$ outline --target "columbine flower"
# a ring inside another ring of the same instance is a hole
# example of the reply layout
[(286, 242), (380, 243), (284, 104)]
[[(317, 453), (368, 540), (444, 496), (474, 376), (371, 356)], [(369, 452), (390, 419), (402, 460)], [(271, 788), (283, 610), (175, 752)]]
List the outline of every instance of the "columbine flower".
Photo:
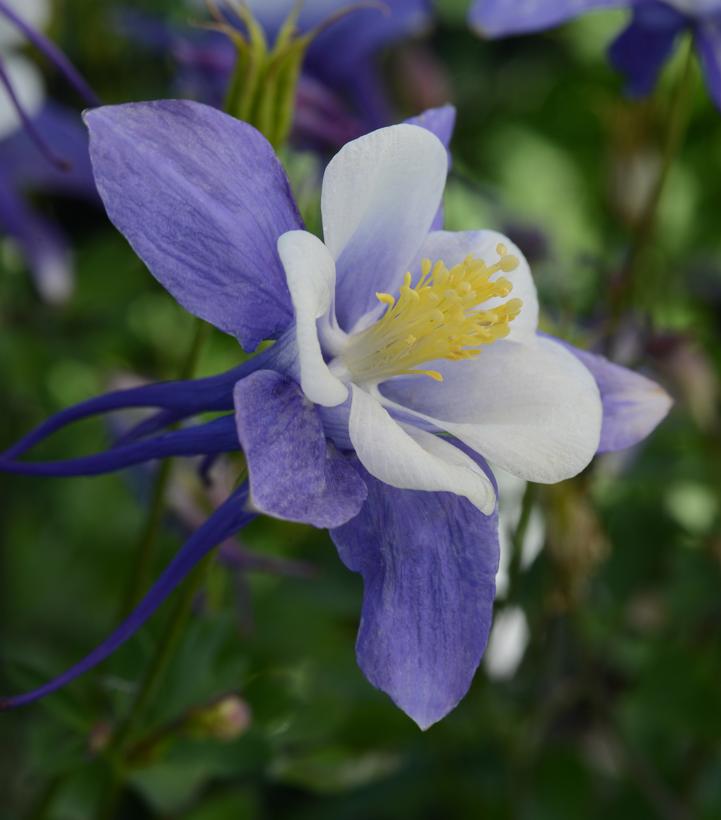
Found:
[[(308, 47), (297, 86), (293, 128), (294, 141), (305, 146), (322, 150), (335, 149), (352, 139), (393, 120), (384, 87), (378, 75), (378, 56), (383, 48), (423, 30), (431, 22), (429, 0), (385, 0), (375, 8), (353, 8), (353, 0), (308, 0), (302, 6), (296, 30), (300, 36), (316, 29), (320, 31)], [(179, 82), (183, 97), (193, 97), (222, 108), (238, 58), (236, 46), (229, 37), (218, 32), (175, 29), (141, 15), (125, 13), (125, 26), (131, 34), (153, 47), (170, 51), (181, 67)], [(246, 4), (264, 33), (269, 45), (273, 43), (294, 6), (293, 0), (251, 0)], [(227, 19), (242, 29), (241, 20), (233, 16), (233, 2), (219, 2), (218, 6), (229, 9)], [(332, 19), (345, 10), (349, 11), (347, 17)]]
[(692, 32), (711, 96), (717, 106), (721, 109), (721, 0), (534, 0), (520, 4), (515, 0), (475, 0), (470, 12), (470, 23), (483, 36), (500, 37), (539, 31), (559, 24), (568, 19), (596, 9), (627, 7), (632, 10), (632, 21), (610, 47), (609, 55), (613, 65), (627, 77), (629, 93), (639, 96), (647, 95), (654, 87), (658, 74), (671, 53), (679, 35), (685, 31)]
[(38, 292), (47, 301), (60, 302), (68, 297), (72, 284), (70, 250), (59, 228), (32, 211), (24, 196), (28, 190), (95, 198), (95, 189), (88, 155), (87, 136), (76, 114), (55, 103), (45, 100), (43, 84), (39, 71), (17, 51), (25, 40), (32, 42), (59, 68), (82, 95), (94, 105), (97, 100), (64, 56), (36, 30), (47, 23), (50, 8), (45, 0), (0, 2), (0, 77), (6, 93), (0, 93), (0, 230), (17, 243), (33, 276)]
[[(449, 158), (436, 133), (449, 133), (452, 109), (433, 110), (415, 122), (377, 130), (345, 146), (328, 165), (322, 187), (323, 241), (304, 230), (284, 173), (266, 140), (254, 128), (196, 102), (162, 101), (101, 108), (87, 115), (96, 180), (109, 215), (159, 281), (191, 312), (233, 335), (249, 350), (268, 337), (278, 341), (248, 362), (226, 374), (190, 382), (158, 384), (100, 397), (58, 414), (5, 453), (0, 468), (14, 472), (66, 476), (101, 472), (164, 456), (214, 454), (243, 448), (250, 478), (190, 539), (128, 621), (81, 663), (44, 687), (4, 703), (8, 707), (28, 702), (55, 689), (107, 656), (143, 622), (198, 560), (258, 512), (329, 529), (344, 564), (364, 577), (365, 590), (357, 653), (364, 674), (424, 728), (443, 717), (465, 695), (483, 653), (491, 621), (498, 553), (495, 483), (485, 459), (531, 481), (554, 482), (579, 473), (598, 450), (631, 445), (646, 436), (667, 412), (670, 399), (652, 381), (536, 333), (539, 306), (529, 268), (517, 248), (493, 231), (451, 233), (435, 230)], [(17, 457), (62, 425), (92, 414), (134, 405), (159, 409), (107, 453), (56, 463), (24, 462)], [(212, 422), (157, 435), (168, 425), (206, 410), (226, 411)]]

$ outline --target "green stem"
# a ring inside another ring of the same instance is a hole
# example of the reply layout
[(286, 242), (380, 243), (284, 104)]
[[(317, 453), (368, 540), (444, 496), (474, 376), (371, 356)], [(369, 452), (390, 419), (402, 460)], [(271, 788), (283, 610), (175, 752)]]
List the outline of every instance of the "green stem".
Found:
[(107, 749), (109, 753), (122, 754), (137, 722), (144, 712), (156, 691), (177, 647), (192, 611), (192, 605), (205, 577), (210, 558), (206, 558), (197, 567), (184, 585), (176, 601), (161, 640), (134, 700), (127, 718), (114, 735)]
[(639, 220), (634, 239), (627, 255), (619, 285), (612, 292), (609, 330), (607, 336), (613, 336), (620, 320), (623, 309), (638, 279), (654, 236), (658, 213), (671, 171), (684, 139), (690, 119), (692, 93), (694, 77), (693, 68), (693, 41), (689, 39), (682, 69), (676, 84), (670, 104), (667, 129), (665, 137), (660, 171)]
[(124, 756), (134, 731), (159, 687), (178, 646), (192, 612), (192, 607), (197, 593), (202, 585), (211, 557), (209, 556), (200, 563), (183, 586), (170, 615), (159, 644), (131, 705), (126, 718), (111, 738), (105, 751), (106, 756), (111, 764), (110, 781), (103, 797), (99, 817), (108, 820), (114, 816), (121, 793), (125, 776), (124, 767)]
[(28, 815), (28, 820), (45, 820), (49, 815), (50, 808), (61, 788), (65, 779), (65, 774), (58, 774), (53, 777), (42, 792)]
[[(140, 599), (148, 584), (155, 555), (155, 547), (165, 511), (165, 498), (172, 470), (172, 462), (167, 458), (160, 464), (153, 483), (151, 501), (147, 516), (138, 545), (131, 575), (121, 612), (121, 618), (126, 617)], [(197, 368), (201, 353), (209, 332), (210, 325), (197, 318), (190, 348), (178, 375), (179, 379), (184, 380), (192, 378)]]

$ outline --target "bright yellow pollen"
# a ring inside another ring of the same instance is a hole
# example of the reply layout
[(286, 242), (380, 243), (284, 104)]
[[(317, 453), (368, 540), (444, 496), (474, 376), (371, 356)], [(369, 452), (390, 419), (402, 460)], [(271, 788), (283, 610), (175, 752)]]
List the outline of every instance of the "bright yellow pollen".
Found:
[(499, 244), (496, 249), (500, 260), (490, 268), (483, 261), (470, 256), (449, 270), (442, 261), (423, 260), (420, 280), (411, 287), (412, 275), (407, 273), (397, 299), (386, 293), (376, 293), (378, 300), (387, 307), (382, 317), (372, 326), (356, 336), (342, 358), (353, 378), (359, 381), (380, 381), (396, 375), (425, 375), (439, 382), (444, 380), (438, 371), (418, 369), (418, 365), (438, 359), (457, 361), (477, 357), (482, 347), (507, 336), (510, 331), (510, 324), (519, 314), (523, 303), (518, 298), (510, 299), (495, 307), (481, 307), (491, 299), (508, 297), (512, 289), (510, 281), (503, 277), (491, 279), (496, 273), (513, 271), (518, 267), (519, 259), (508, 253), (504, 245)]

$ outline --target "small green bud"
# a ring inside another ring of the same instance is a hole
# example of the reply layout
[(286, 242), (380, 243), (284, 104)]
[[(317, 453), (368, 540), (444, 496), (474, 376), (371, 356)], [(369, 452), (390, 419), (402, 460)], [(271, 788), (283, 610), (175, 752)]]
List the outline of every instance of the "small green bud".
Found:
[(251, 722), (251, 714), (250, 709), (245, 701), (236, 695), (227, 695), (207, 706), (195, 710), (189, 714), (186, 725), (188, 731), (194, 735), (229, 742), (235, 740), (247, 731)]

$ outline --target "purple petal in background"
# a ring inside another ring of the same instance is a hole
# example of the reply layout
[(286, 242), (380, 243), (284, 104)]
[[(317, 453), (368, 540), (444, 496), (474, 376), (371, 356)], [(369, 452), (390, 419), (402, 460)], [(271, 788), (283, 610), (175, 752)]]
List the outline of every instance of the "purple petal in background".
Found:
[(63, 687), (110, 656), (139, 629), (192, 570), (211, 550), (249, 523), (256, 516), (246, 510), (247, 490), (245, 486), (235, 492), (228, 499), (191, 537), (177, 554), (145, 597), (131, 614), (112, 634), (81, 661), (51, 681), (35, 690), (14, 697), (0, 698), (0, 711), (20, 707), (42, 698)]
[(363, 132), (368, 132), (389, 124), (395, 121), (394, 107), (389, 98), (387, 86), (377, 65), (370, 58), (358, 66), (355, 71), (341, 82), (330, 82), (325, 75), (321, 77), (321, 81), (325, 82), (329, 88), (343, 98), (351, 101), (354, 109), (363, 123)]
[(221, 108), (236, 60), (237, 52), (232, 40), (224, 33), (196, 28), (189, 25), (176, 25), (164, 17), (132, 9), (124, 8), (113, 14), (118, 32), (132, 41), (134, 45), (172, 56), (178, 64), (179, 71), (174, 84), (179, 97), (194, 99)]
[(237, 57), (237, 51), (232, 41), (224, 34), (214, 31), (186, 31), (178, 32), (170, 50), (180, 69), (175, 79), (175, 86), (179, 92), (178, 96), (196, 99), (222, 109)]
[(35, 129), (52, 145), (54, 151), (68, 166), (67, 170), (61, 170), (51, 163), (42, 161), (37, 148), (23, 130), (19, 129), (0, 141), (0, 168), (3, 176), (13, 187), (41, 191), (47, 193), (69, 195), (96, 200), (97, 195), (90, 162), (87, 131), (83, 126), (79, 113), (49, 101), (33, 120)]
[(342, 96), (308, 74), (302, 74), (298, 82), (293, 125), (293, 139), (295, 144), (317, 150), (337, 149), (345, 143), (362, 135), (366, 130), (365, 125), (349, 108)]
[(276, 372), (264, 370), (257, 372), (238, 382), (235, 391), (236, 418), (238, 435), (248, 463), (252, 504), (261, 511), (276, 517), (313, 524), (318, 527), (337, 527), (357, 515), (366, 497), (367, 490), (355, 466), (343, 455), (327, 444), (320, 419), (315, 407), (307, 401), (297, 384)]
[(238, 337), (244, 347), (252, 350), (264, 338), (275, 337), (292, 322), (292, 311), (284, 274), (275, 248), (278, 235), (303, 226), (285, 174), (269, 143), (254, 128), (207, 106), (189, 101), (161, 101), (106, 107), (91, 111), (85, 116), (91, 134), (91, 155), (98, 189), (110, 217), (156, 277), (187, 310)]
[[(392, 111), (384, 86), (377, 72), (377, 60), (381, 49), (421, 31), (428, 27), (432, 18), (430, 0), (385, 0), (378, 8), (358, 8), (323, 31), (310, 46), (304, 65), (304, 73), (318, 80), (352, 104), (364, 123), (364, 132), (392, 122)], [(329, 15), (353, 5), (343, 0), (310, 1), (304, 4), (300, 19), (300, 29), (306, 31), (324, 21)], [(250, 5), (266, 29), (273, 34), (277, 29), (281, 20), (292, 8), (291, 0), (281, 9), (278, 3), (268, 4), (266, 0), (255, 0)]]
[[(30, 210), (21, 196), (6, 183), (6, 179), (3, 175), (0, 179), (0, 231), (16, 241), (30, 271), (39, 295), (48, 302), (58, 304), (63, 302), (71, 295), (73, 284), (71, 254), (67, 241), (58, 228)], [(36, 155), (36, 161), (41, 164), (47, 164), (42, 156), (38, 156), (36, 146), (31, 146)]]
[(633, 5), (634, 0), (522, 0), (475, 0), (469, 12), (470, 26), (483, 36), (492, 38), (534, 32), (552, 27), (592, 10), (628, 6)]
[(634, 96), (645, 96), (653, 90), (660, 71), (673, 50), (677, 37), (688, 24), (688, 18), (663, 3), (652, 2), (638, 6), (634, 11), (632, 22), (609, 47), (609, 57), (614, 67), (626, 77), (628, 93)]
[[(406, 120), (407, 123), (425, 128), (435, 134), (448, 150), (455, 130), (456, 119), (456, 108), (451, 104), (427, 110), (419, 115)], [(444, 222), (444, 207), (442, 203), (431, 227), (431, 231), (442, 230)], [(449, 165), (450, 170), (452, 163), (452, 157), (449, 149), (448, 151)]]
[(364, 598), (357, 648), (358, 663), (370, 682), (385, 693), (424, 730), (450, 712), (467, 692), (484, 651), (490, 629), (499, 556), (497, 512), (486, 518), (466, 500), (450, 494), (399, 490), (381, 483), (364, 472), (369, 498), (358, 516), (347, 524), (330, 532), (342, 560), (352, 570), (363, 574)]
[(448, 104), (437, 108), (428, 109), (417, 116), (407, 119), (406, 123), (419, 126), (424, 128), (437, 136), (444, 146), (448, 149), (453, 135), (456, 121), (456, 108), (452, 105)]
[[(307, 65), (314, 74), (331, 82), (347, 80), (381, 48), (423, 30), (430, 24), (432, 12), (430, 0), (387, 0), (377, 8), (358, 8), (323, 31), (310, 46)], [(333, 14), (353, 5), (343, 0), (305, 0), (299, 20), (300, 31), (308, 31), (326, 20)], [(265, 0), (251, 0), (249, 6), (268, 34), (272, 40), (293, 5), (292, 0), (285, 3), (269, 3)]]
[[(136, 45), (140, 45), (152, 50), (163, 51), (171, 49), (176, 43), (178, 37), (187, 32), (188, 26), (179, 27), (175, 25), (165, 16), (149, 13), (124, 6), (112, 11), (112, 24), (116, 33), (129, 39)], [(197, 32), (204, 38), (211, 32)], [(228, 38), (218, 33), (225, 42)]]

